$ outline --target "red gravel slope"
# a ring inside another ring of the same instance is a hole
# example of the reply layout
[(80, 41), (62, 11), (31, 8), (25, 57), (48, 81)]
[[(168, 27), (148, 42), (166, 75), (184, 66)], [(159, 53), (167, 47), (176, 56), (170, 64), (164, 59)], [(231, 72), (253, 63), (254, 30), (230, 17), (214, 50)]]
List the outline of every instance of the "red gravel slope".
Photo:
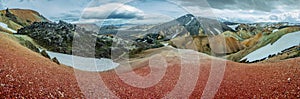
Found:
[[(196, 73), (187, 72), (184, 74), (190, 74), (191, 77), (182, 78), (180, 74), (182, 67), (180, 67), (180, 61), (177, 56), (166, 58), (166, 61), (169, 63), (166, 69), (165, 74), (159, 82), (153, 86), (144, 88), (135, 87), (125, 83), (115, 71), (111, 71), (100, 73), (91, 73), (79, 71), (65, 66), (58, 65), (18, 44), (5, 35), (0, 33), (0, 98), (20, 98), (25, 97), (30, 98), (34, 97), (39, 98), (84, 98), (85, 96), (89, 98), (105, 96), (112, 98), (114, 93), (117, 97), (126, 98), (161, 98), (163, 97), (177, 88), (182, 89), (177, 93), (171, 95), (174, 97), (183, 98), (184, 93), (191, 90), (190, 98), (197, 98), (201, 97), (207, 82), (211, 71), (211, 59), (204, 55), (201, 56), (205, 58), (199, 65), (201, 67), (193, 70), (199, 71)], [(249, 65), (231, 62), (226, 62), (226, 67), (224, 77), (218, 90), (214, 98), (258, 98), (262, 97), (269, 98), (300, 98), (300, 58), (296, 58), (275, 63), (269, 63), (251, 64)], [(145, 66), (140, 68), (135, 69), (135, 73), (145, 77), (150, 72), (147, 59), (143, 62), (140, 62), (139, 66)], [(191, 82), (192, 77), (197, 77), (196, 84), (192, 89), (186, 88), (187, 84), (192, 84)], [(92, 83), (97, 81), (100, 77), (102, 79), (98, 85), (107, 87), (107, 90)], [(155, 67), (151, 72), (161, 71), (162, 67)], [(175, 85), (181, 81), (185, 81), (187, 83), (179, 86)], [(104, 93), (109, 89), (111, 93)], [(91, 88), (102, 88), (100, 89), (89, 89)], [(97, 75), (97, 77), (91, 76), (89, 75)], [(126, 74), (129, 72), (125, 72), (121, 74)], [(76, 77), (81, 79), (77, 80), (76, 81)], [(99, 93), (96, 91), (102, 91)]]

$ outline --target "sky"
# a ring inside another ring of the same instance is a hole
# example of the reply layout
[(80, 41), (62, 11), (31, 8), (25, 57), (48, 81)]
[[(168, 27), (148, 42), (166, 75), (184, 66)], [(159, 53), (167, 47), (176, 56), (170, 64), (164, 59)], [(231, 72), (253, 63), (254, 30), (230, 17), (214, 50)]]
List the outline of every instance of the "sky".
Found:
[(299, 0), (0, 0), (0, 9), (11, 8), (15, 8), (30, 9), (35, 10), (39, 12), (47, 18), (54, 21), (59, 20), (64, 20), (70, 22), (85, 22), (89, 23), (98, 22), (107, 22), (119, 24), (129, 23), (134, 24), (153, 24), (165, 22), (172, 20), (188, 13), (194, 14), (195, 16), (199, 16), (219, 19), (219, 20), (223, 21), (242, 22), (289, 22), (296, 23), (300, 22), (300, 6), (297, 6), (300, 2)]

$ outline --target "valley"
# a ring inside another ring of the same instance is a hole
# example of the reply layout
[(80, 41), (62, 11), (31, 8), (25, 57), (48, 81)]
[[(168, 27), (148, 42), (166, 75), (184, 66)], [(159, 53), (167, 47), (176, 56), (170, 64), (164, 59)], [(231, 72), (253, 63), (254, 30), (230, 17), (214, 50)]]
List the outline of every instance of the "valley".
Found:
[[(259, 23), (243, 23), (223, 22), (219, 20), (197, 16), (190, 14), (186, 14), (171, 21), (158, 24), (151, 24), (137, 25), (127, 29), (122, 29), (118, 26), (110, 25), (105, 25), (101, 26), (91, 23), (70, 23), (63, 21), (53, 22), (35, 11), (27, 9), (7, 9), (0, 11), (0, 85), (0, 98), (28, 98), (37, 97), (60, 98), (91, 98), (100, 97), (113, 98), (117, 97), (124, 98), (168, 98), (181, 97), (174, 94), (170, 96), (165, 95), (172, 92), (173, 87), (188, 90), (184, 85), (176, 86), (177, 81), (182, 81), (190, 84), (194, 82), (194, 86), (189, 97), (194, 98), (198, 98), (210, 94), (205, 94), (205, 90), (214, 90), (214, 98), (247, 98), (265, 97), (288, 98), (300, 98), (300, 70), (300, 42), (298, 37), (300, 37), (300, 26), (294, 24), (282, 22)], [(142, 77), (156, 76), (164, 70), (164, 74), (160, 81), (151, 87), (141, 88), (129, 85), (124, 81), (129, 80), (138, 85), (143, 82), (151, 83)], [(132, 74), (137, 74), (140, 80), (135, 82), (135, 79), (130, 78)], [(211, 86), (218, 89), (206, 89), (207, 84), (213, 82)], [(102, 91), (108, 88), (111, 92)], [(184, 72), (187, 76), (180, 76)]]

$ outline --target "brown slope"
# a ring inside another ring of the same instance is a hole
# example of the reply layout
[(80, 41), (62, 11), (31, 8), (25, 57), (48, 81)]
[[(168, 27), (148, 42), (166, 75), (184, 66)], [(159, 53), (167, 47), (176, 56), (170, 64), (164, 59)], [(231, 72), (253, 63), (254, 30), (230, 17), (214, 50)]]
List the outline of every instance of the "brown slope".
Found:
[(81, 95), (78, 87), (73, 73), (73, 69), (65, 66), (61, 66), (56, 64), (36, 53), (20, 45), (14, 41), (9, 38), (7, 34), (0, 33), (0, 85), (1, 83), (0, 90), (0, 98), (5, 98), (38, 97), (46, 97), (50, 98), (57, 97), (80, 97)]
[(43, 16), (37, 12), (32, 10), (26, 9), (9, 9), (7, 10), (0, 10), (0, 22), (2, 22), (8, 25), (8, 27), (12, 29), (17, 30), (25, 26), (31, 25), (32, 23), (37, 22), (41, 22), (50, 21)]
[(46, 18), (39, 13), (33, 10), (25, 9), (9, 9), (9, 11), (20, 19), (20, 21), (24, 22), (25, 23), (27, 24), (25, 25), (29, 25), (33, 23), (34, 22), (48, 21)]
[[(62, 97), (81, 97), (83, 93), (79, 90), (73, 69), (64, 66), (60, 66), (21, 46), (3, 34), (0, 34), (0, 84), (1, 82), (0, 91), (0, 98), (28, 97), (47, 98), (52, 96), (57, 98)], [(229, 61), (226, 62), (226, 69), (224, 77), (215, 98), (251, 98), (255, 97), (288, 98), (300, 98), (300, 58), (296, 58), (275, 63), (244, 64), (237, 63)], [(149, 53), (160, 53), (168, 62), (166, 73), (160, 82), (154, 86), (147, 88), (137, 88), (124, 83), (114, 71), (99, 73), (101, 76), (106, 86), (115, 94), (119, 97), (126, 98), (160, 98), (172, 90), (178, 81), (181, 67), (178, 52), (175, 50), (164, 48), (166, 49), (155, 49), (148, 52)], [(206, 84), (211, 67), (211, 61), (213, 58), (203, 54), (199, 54), (202, 60), (200, 66), (198, 77), (197, 84), (190, 98), (199, 98), (201, 95)], [(150, 71), (147, 57), (135, 65), (140, 68), (135, 69), (135, 72), (143, 76), (147, 75)], [(81, 77), (85, 81), (84, 85), (90, 85), (95, 80), (88, 77)], [(152, 71), (160, 71), (161, 67), (157, 67)], [(95, 95), (99, 95), (90, 90), (89, 93)], [(81, 72), (85, 74), (91, 74), (86, 72)], [(177, 96), (181, 96), (180, 92)]]

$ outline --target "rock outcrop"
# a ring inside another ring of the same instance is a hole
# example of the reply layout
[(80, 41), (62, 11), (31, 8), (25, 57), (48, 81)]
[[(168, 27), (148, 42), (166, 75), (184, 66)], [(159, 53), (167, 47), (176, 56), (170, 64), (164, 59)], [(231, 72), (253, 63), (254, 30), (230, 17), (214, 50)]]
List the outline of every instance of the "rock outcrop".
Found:
[(52, 61), (59, 65), (60, 65), (60, 63), (56, 57), (55, 57), (51, 59)]
[[(61, 21), (57, 22), (59, 23), (45, 22), (36, 22), (29, 26), (27, 26), (18, 30), (18, 34), (27, 35), (34, 39), (38, 44), (50, 51), (67, 54), (72, 54), (72, 51), (74, 51), (77, 53), (83, 52), (82, 56), (86, 55), (90, 57), (106, 58), (110, 58), (112, 42), (113, 42), (112, 38), (107, 36), (97, 36), (97, 33), (96, 33), (89, 31), (84, 30), (86, 29), (80, 28), (76, 28), (76, 25), (71, 24)], [(72, 45), (73, 43), (80, 44), (75, 47), (74, 50), (72, 49)], [(77, 37), (80, 37), (75, 41), (82, 41), (80, 42), (73, 42), (73, 39)], [(89, 51), (84, 49), (97, 49), (92, 52)], [(96, 55), (94, 56), (88, 54), (93, 54), (91, 53), (96, 53)], [(90, 43), (91, 39), (95, 43), (91, 44)], [(84, 46), (82, 45), (86, 44), (89, 46)], [(84, 37), (87, 36), (89, 37)]]
[(51, 59), (51, 58), (46, 51), (47, 50), (42, 50), (41, 53), (41, 55), (49, 59)]
[[(86, 29), (78, 27), (75, 25), (71, 24), (61, 21), (57, 23), (49, 22), (35, 22), (31, 25), (25, 27), (18, 30), (17, 34), (27, 35), (32, 38), (41, 46), (45, 48), (50, 51), (67, 54), (72, 54), (74, 53), (79, 56), (90, 57), (102, 58), (106, 58), (119, 57), (118, 55), (122, 55), (126, 52), (128, 54), (132, 54), (140, 52), (140, 51), (152, 48), (157, 48), (163, 46), (159, 41), (162, 37), (154, 34), (152, 35), (150, 34), (143, 37), (145, 38), (140, 38), (133, 41), (128, 41), (113, 35), (103, 35), (96, 32), (91, 31), (87, 31)], [(112, 54), (113, 51), (113, 56)]]
[(62, 53), (72, 54), (71, 53), (71, 45), (75, 29), (75, 25), (69, 24), (65, 22), (61, 21), (59, 23), (43, 22), (34, 22), (32, 25), (19, 29), (17, 33), (20, 34), (27, 35), (32, 38), (40, 45), (46, 48), (51, 51)]

